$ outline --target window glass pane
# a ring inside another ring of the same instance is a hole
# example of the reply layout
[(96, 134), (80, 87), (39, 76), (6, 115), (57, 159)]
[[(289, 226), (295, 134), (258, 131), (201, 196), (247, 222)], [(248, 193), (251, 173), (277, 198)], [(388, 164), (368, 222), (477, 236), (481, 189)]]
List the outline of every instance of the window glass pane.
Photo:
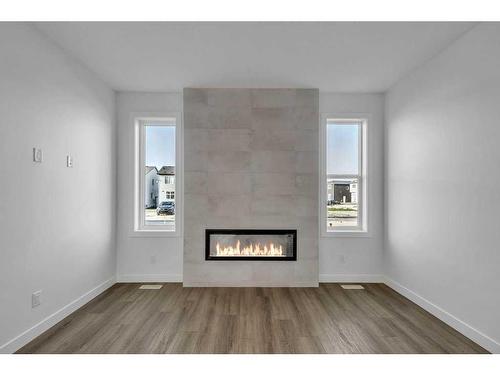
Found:
[(336, 179), (328, 177), (327, 180), (327, 229), (332, 229), (338, 227), (351, 227), (358, 226), (358, 202), (359, 182), (357, 178), (349, 179), (344, 179), (338, 178)]
[(144, 185), (145, 189), (145, 225), (165, 225), (167, 230), (175, 231), (175, 126), (169, 125), (161, 125), (152, 123), (144, 126), (144, 142), (145, 178), (146, 180)]
[(359, 141), (360, 123), (327, 122), (327, 174), (332, 174), (355, 175), (359, 174), (358, 166), (359, 158)]

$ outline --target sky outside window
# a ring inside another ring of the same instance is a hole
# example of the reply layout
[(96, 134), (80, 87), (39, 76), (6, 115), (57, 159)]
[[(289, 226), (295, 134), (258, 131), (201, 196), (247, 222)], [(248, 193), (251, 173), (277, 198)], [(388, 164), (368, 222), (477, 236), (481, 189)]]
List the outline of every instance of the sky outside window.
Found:
[(359, 136), (360, 126), (356, 123), (327, 123), (327, 174), (338, 174), (345, 175), (347, 174), (354, 175), (358, 174), (358, 163), (359, 154), (358, 150), (359, 146)]
[(175, 126), (145, 126), (145, 138), (146, 142), (145, 163), (148, 166), (156, 166), (158, 170), (163, 166), (175, 166)]

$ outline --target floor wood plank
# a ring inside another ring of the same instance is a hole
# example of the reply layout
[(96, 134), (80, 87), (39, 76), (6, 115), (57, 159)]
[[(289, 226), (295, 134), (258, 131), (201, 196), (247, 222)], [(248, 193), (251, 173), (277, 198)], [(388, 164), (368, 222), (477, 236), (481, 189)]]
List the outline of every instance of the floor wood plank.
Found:
[(317, 288), (183, 288), (181, 284), (170, 283), (157, 290), (139, 290), (140, 284), (122, 284), (115, 285), (19, 350), (18, 353), (486, 353), (488, 352), (415, 304), (383, 284), (363, 284), (365, 290), (343, 290), (339, 284), (326, 283)]

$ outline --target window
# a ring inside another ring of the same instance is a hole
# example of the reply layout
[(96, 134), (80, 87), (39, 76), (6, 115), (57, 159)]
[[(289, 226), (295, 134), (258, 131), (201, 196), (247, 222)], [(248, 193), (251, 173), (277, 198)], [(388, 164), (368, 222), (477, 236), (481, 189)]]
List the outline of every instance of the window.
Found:
[(322, 233), (366, 233), (367, 227), (365, 198), (366, 194), (366, 164), (363, 159), (365, 156), (366, 120), (360, 119), (340, 119), (325, 117), (323, 122), (324, 130), (322, 160), (322, 207)]
[(136, 180), (135, 219), (134, 232), (165, 232), (178, 233), (179, 213), (179, 205), (175, 198), (175, 192), (178, 188), (175, 177), (179, 170), (178, 129), (178, 116), (165, 118), (143, 118), (135, 120), (136, 140)]

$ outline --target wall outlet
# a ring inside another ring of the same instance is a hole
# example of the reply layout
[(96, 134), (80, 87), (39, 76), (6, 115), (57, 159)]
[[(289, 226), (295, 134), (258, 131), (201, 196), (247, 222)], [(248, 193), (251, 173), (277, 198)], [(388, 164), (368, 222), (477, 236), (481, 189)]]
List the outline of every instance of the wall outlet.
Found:
[(72, 168), (73, 166), (73, 159), (71, 155), (67, 155), (67, 166), (68, 168)]
[(41, 290), (39, 291), (33, 292), (32, 297), (32, 308), (34, 308), (40, 305), (41, 303), (41, 296), (42, 292)]
[(40, 163), (43, 161), (43, 153), (42, 149), (34, 147), (33, 150), (33, 162)]
[(156, 264), (157, 261), (156, 256), (157, 255), (151, 255), (150, 258), (150, 264)]

